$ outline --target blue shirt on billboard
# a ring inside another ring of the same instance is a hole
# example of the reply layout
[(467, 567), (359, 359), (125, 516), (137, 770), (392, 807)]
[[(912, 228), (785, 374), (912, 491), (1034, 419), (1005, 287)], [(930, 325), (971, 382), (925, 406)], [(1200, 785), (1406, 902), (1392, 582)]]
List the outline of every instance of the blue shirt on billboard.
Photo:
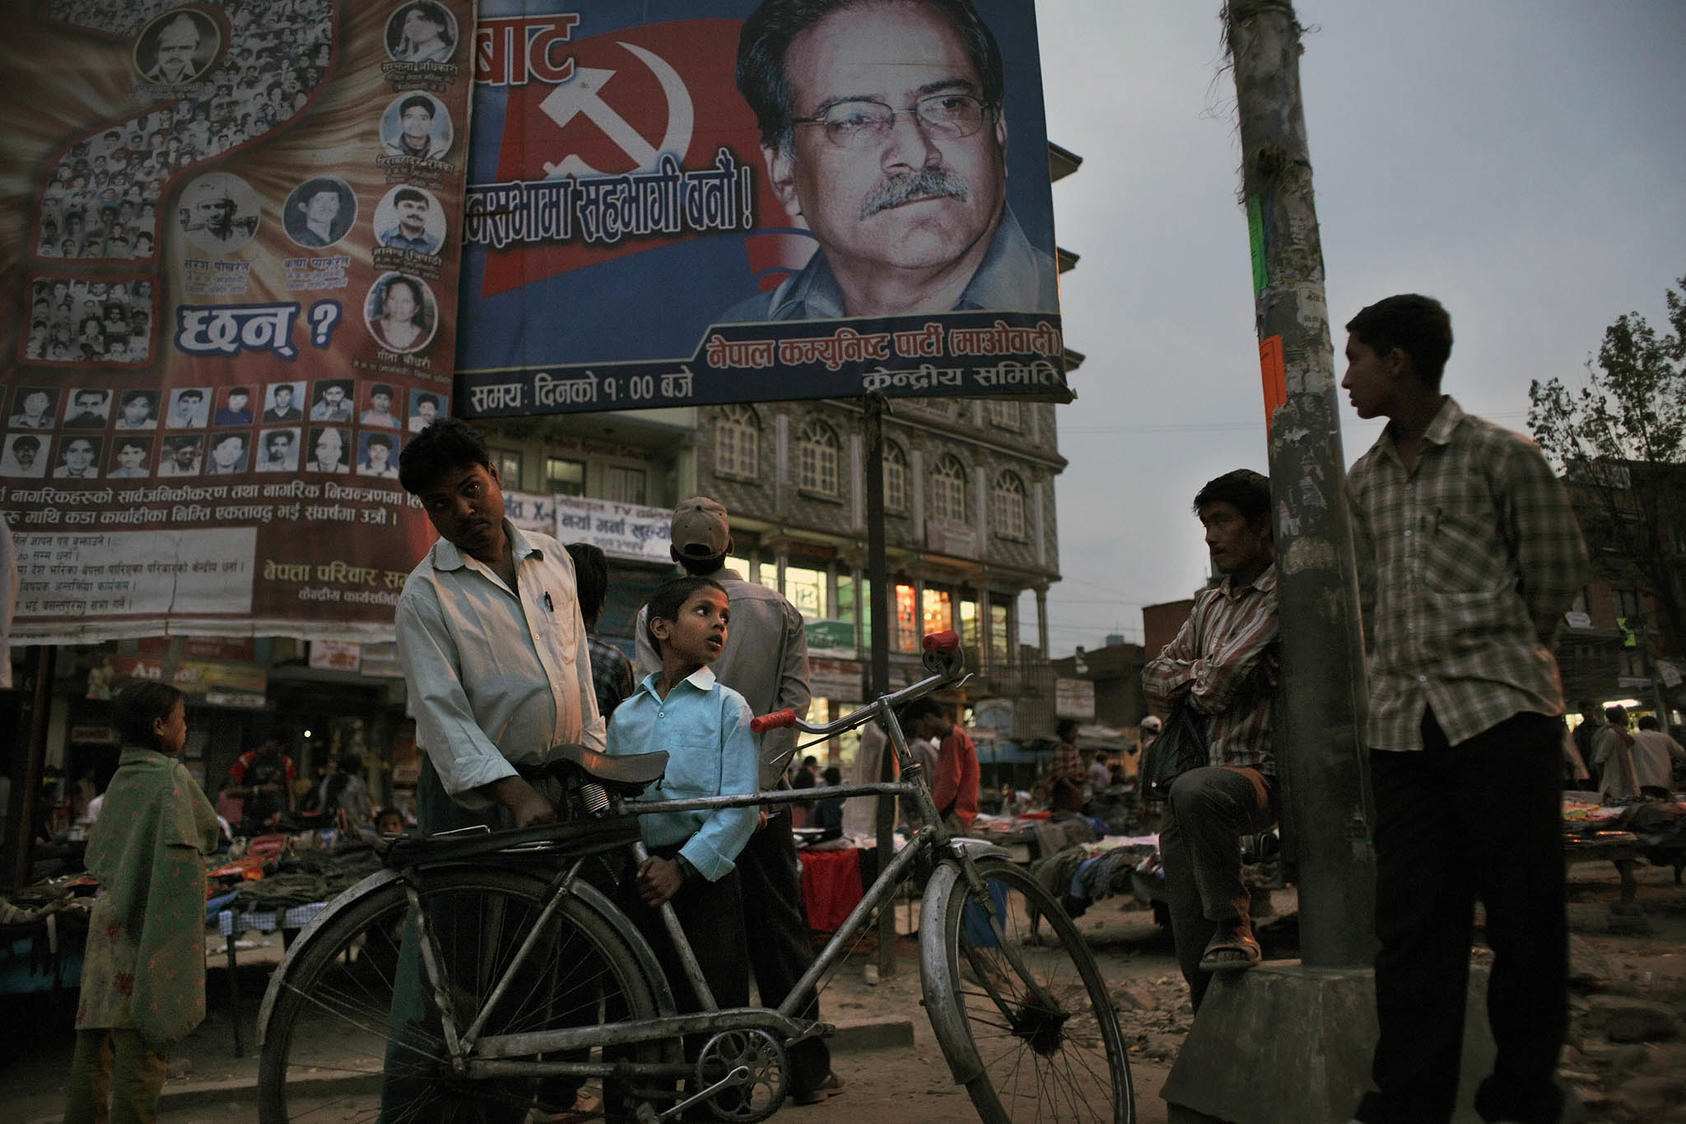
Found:
[[(1004, 207), (1002, 217), (983, 259), (953, 310), (1058, 311), (1057, 272), (1052, 256), (1029, 243), (1010, 207)], [(758, 322), (847, 318), (844, 297), (820, 248), (800, 272), (788, 277), (770, 292), (759, 293), (730, 307), (718, 318), (719, 323)]]
[(382, 246), (402, 250), (411, 250), (430, 255), (437, 253), (440, 241), (437, 237), (425, 233), (419, 237), (412, 238), (403, 234), (400, 226), (396, 223), (378, 235), (378, 240)]

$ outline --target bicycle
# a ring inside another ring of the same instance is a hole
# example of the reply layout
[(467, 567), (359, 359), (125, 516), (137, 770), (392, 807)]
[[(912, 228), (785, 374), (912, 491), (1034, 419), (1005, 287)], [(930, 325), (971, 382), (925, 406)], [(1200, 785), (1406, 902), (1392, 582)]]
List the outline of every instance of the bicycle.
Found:
[[(926, 678), (827, 724), (808, 724), (787, 711), (753, 720), (756, 731), (787, 725), (823, 738), (879, 718), (902, 770), (901, 781), (841, 786), (833, 794), (894, 796), (914, 802), (923, 825), (890, 861), (779, 1006), (717, 1010), (670, 904), (661, 911), (685, 972), (705, 1010), (680, 1014), (654, 951), (631, 920), (588, 875), (612, 855), (643, 859), (636, 815), (696, 808), (790, 803), (813, 794), (799, 790), (627, 804), (662, 772), (666, 753), (610, 757), (562, 746), (558, 768), (570, 817), (557, 823), (476, 835), (397, 841), (384, 855), (385, 868), (334, 899), (299, 937), (271, 979), (260, 1014), (260, 1120), (286, 1124), (320, 1111), (333, 1119), (525, 1119), (528, 1112), (566, 1110), (582, 1080), (602, 1082), (602, 1111), (608, 1119), (667, 1121), (704, 1106), (720, 1119), (752, 1124), (777, 1112), (788, 1091), (788, 1047), (832, 1028), (797, 1015), (802, 997), (831, 975), (870, 920), (911, 876), (929, 871), (919, 919), (923, 1002), (949, 1067), (985, 1122), (1088, 1121), (1135, 1124), (1133, 1087), (1117, 1014), (1094, 958), (1060, 905), (997, 847), (950, 835), (894, 715), (900, 705), (963, 679), (957, 636), (925, 637)], [(696, 1057), (687, 1061), (682, 1042), (707, 1037)], [(1054, 939), (1037, 938), (1037, 920), (1048, 922)]]

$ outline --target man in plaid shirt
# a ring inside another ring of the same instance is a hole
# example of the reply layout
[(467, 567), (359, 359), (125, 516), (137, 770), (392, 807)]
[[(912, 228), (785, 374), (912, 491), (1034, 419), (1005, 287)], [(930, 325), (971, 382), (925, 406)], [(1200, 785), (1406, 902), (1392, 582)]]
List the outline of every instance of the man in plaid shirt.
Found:
[(1480, 1085), (1474, 1106), (1486, 1121), (1549, 1124), (1562, 1116), (1563, 1094), (1553, 1078), (1566, 1023), (1567, 945), (1560, 812), (1562, 692), (1551, 649), (1558, 624), (1589, 572), (1585, 548), (1566, 493), (1534, 443), (1464, 412), (1439, 386), (1452, 341), (1449, 315), (1436, 300), (1414, 294), (1390, 297), (1360, 311), (1348, 325), (1347, 371), (1342, 381), (1360, 418), (1388, 417), (1387, 428), (1351, 471), (1349, 489), (1369, 666), (1368, 741), (1376, 812), (1374, 831), (1378, 859), (1376, 988), (1380, 1032), (1371, 1072), (1378, 1091), (1365, 1095), (1356, 1116), (1364, 1124), (1431, 1124), (1451, 1119), (1458, 1082), (1475, 898), (1485, 904), (1487, 941), (1494, 953), (1487, 1008), (1497, 1051), (1493, 1072)]
[(1182, 773), (1170, 786), (1159, 839), (1174, 946), (1196, 1010), (1210, 984), (1210, 973), (1243, 970), (1259, 962), (1262, 954), (1250, 924), (1250, 892), (1242, 881), (1238, 836), (1267, 829), (1274, 820), (1274, 756), (1271, 729), (1277, 675), (1278, 617), (1269, 480), (1243, 468), (1208, 482), (1194, 499), (1213, 565), (1226, 576), (1220, 584), (1201, 592), (1176, 638), (1143, 669), (1143, 688), (1149, 703), (1161, 709), (1185, 699), (1205, 730), (1209, 765)]

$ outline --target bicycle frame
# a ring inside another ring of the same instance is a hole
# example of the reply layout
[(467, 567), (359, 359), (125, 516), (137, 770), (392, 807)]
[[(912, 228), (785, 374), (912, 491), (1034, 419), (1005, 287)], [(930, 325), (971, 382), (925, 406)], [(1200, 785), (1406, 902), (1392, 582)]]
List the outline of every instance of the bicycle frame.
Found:
[[(805, 995), (842, 960), (875, 910), (887, 905), (915, 863), (929, 851), (957, 865), (1008, 958), (1021, 973), (1026, 969), (1017, 951), (1010, 946), (969, 851), (982, 847), (1005, 855), (988, 844), (962, 844), (944, 825), (894, 712), (896, 707), (955, 679), (939, 673), (823, 725), (792, 721), (803, 733), (826, 737), (881, 718), (902, 770), (903, 780), (828, 787), (831, 796), (895, 796), (915, 801), (923, 823), (907, 845), (891, 858), (803, 975), (776, 1007), (721, 1009), (714, 1004), (690, 946), (669, 903), (661, 909), (688, 979), (703, 1004), (704, 1011), (601, 1026), (558, 1029), (477, 1038), (478, 1031), (503, 992), (500, 985), (456, 1045), (468, 1076), (513, 1076), (564, 1073), (602, 1075), (611, 1067), (560, 1061), (519, 1061), (515, 1059), (587, 1046), (623, 1046), (684, 1035), (742, 1029), (778, 1029), (786, 1043), (824, 1033), (824, 1024), (796, 1020), (795, 1013)], [(753, 793), (667, 801), (629, 802), (615, 811), (636, 815), (688, 810), (788, 804), (813, 798), (806, 790), (770, 790)], [(530, 939), (517, 953), (505, 976), (511, 979), (535, 942)], [(551, 910), (572, 882), (571, 871), (551, 894)], [(640, 860), (646, 855), (641, 844), (633, 845)]]

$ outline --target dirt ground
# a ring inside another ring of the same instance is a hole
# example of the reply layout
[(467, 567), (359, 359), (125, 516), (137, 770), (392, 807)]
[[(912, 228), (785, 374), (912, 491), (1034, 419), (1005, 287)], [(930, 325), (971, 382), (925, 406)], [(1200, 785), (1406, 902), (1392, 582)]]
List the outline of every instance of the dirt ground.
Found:
[[(1686, 1047), (1677, 1036), (1686, 1028), (1686, 889), (1674, 885), (1672, 869), (1640, 866), (1636, 872), (1647, 933), (1611, 932), (1611, 905), (1620, 894), (1616, 872), (1608, 862), (1572, 867), (1568, 905), (1572, 936), (1571, 1034), (1560, 1068), (1563, 1079), (1581, 1095), (1593, 1124), (1686, 1123)], [(921, 1007), (915, 941), (904, 936), (898, 943), (898, 972), (873, 981), (875, 955), (858, 951), (833, 980), (823, 1000), (828, 1020), (843, 1026), (911, 1024), (913, 1046), (838, 1050), (833, 1059), (846, 1091), (822, 1105), (784, 1109), (778, 1119), (842, 1124), (969, 1121), (977, 1119), (963, 1090), (953, 1085)], [(1129, 1041), (1139, 1124), (1167, 1124), (1168, 1108), (1158, 1095), (1192, 1019), (1168, 937), (1136, 903), (1113, 900), (1093, 908), (1078, 922), (1111, 984)], [(219, 966), (209, 977), (210, 1016), (178, 1053), (161, 1120), (198, 1124), (248, 1124), (257, 1120), (252, 1058), (255, 1012), (267, 976), (262, 949), (242, 952), (241, 1017), (248, 1058), (234, 1059), (226, 975)], [(25, 1124), (59, 1120), (71, 1042), (69, 1001), (40, 998), (1, 1001), (0, 1120)], [(1294, 893), (1288, 889), (1273, 896), (1279, 916), (1260, 927), (1267, 957), (1291, 958), (1298, 954)]]

